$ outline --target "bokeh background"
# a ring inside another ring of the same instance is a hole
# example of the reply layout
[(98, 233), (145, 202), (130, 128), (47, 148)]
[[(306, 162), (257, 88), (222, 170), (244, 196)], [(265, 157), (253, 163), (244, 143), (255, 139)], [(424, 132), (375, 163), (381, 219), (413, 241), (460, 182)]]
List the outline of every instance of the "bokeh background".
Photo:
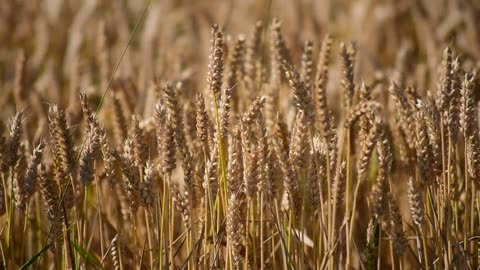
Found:
[[(119, 70), (119, 75), (134, 77), (140, 89), (146, 88), (153, 77), (165, 78), (188, 72), (203, 80), (206, 71), (211, 24), (217, 23), (231, 36), (249, 32), (257, 20), (269, 21), (274, 17), (280, 18), (288, 46), (295, 54), (301, 52), (304, 40), (309, 39), (319, 44), (322, 36), (327, 32), (332, 34), (335, 41), (356, 41), (359, 53), (358, 68), (368, 74), (372, 70), (386, 69), (394, 65), (400, 51), (407, 48), (416, 62), (411, 71), (427, 72), (425, 66), (434, 67), (440, 63), (441, 50), (450, 43), (463, 56), (476, 60), (480, 55), (479, 43), (480, 5), (478, 1), (460, 0), (356, 0), (306, 0), (292, 1), (288, 0), (196, 1), (177, 0), (173, 1), (152, 0), (146, 14), (134, 36), (132, 43)], [(110, 66), (115, 67), (128, 41), (134, 27), (144, 11), (147, 1), (53, 0), (31, 1), (5, 0), (0, 2), (0, 81), (3, 88), (10, 88), (14, 72), (13, 63), (22, 49), (28, 60), (28, 88), (50, 97), (52, 102), (63, 102), (67, 100), (65, 91), (72, 68), (79, 68), (82, 72), (81, 89), (98, 88), (96, 74), (99, 67), (99, 52), (102, 42), (108, 52)], [(427, 88), (433, 88), (429, 81), (422, 80)]]

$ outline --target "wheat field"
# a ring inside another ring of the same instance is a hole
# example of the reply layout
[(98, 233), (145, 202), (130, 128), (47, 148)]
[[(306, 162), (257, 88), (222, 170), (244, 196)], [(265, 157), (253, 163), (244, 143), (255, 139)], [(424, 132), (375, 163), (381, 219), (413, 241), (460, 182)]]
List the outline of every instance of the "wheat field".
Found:
[(480, 124), (479, 119), (480, 82), (476, 73), (480, 66), (480, 4), (472, 0), (354, 0), (269, 0), (263, 1), (149, 0), (145, 1), (53, 0), (32, 1), (2, 0), (0, 4), (0, 269), (9, 269), (391, 269), (480, 269)]

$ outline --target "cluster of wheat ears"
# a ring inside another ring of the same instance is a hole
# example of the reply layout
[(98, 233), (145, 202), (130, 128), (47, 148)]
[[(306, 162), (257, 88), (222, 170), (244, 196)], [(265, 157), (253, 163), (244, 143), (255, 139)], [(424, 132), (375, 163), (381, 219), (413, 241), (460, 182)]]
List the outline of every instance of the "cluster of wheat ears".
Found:
[[(210, 51), (195, 53), (209, 55), (205, 74), (189, 70), (187, 61), (176, 66), (166, 60), (157, 70), (159, 75), (140, 86), (135, 77), (139, 69), (127, 62), (114, 62), (109, 48), (116, 39), (107, 35), (105, 24), (100, 24), (94, 70), (82, 69), (81, 58), (90, 59), (89, 52), (75, 57), (66, 75), (55, 75), (57, 60), (40, 65), (42, 56), (28, 54), (28, 48), (17, 53), (11, 79), (1, 76), (1, 105), (15, 109), (6, 127), (0, 129), (0, 236), (0, 262), (5, 269), (270, 269), (477, 269), (480, 265), (480, 147), (478, 112), (480, 90), (474, 63), (469, 56), (462, 57), (452, 42), (440, 55), (442, 65), (424, 67), (423, 72), (411, 70), (416, 44), (408, 43), (398, 51), (393, 69), (379, 68), (375, 74), (364, 74), (357, 61), (361, 51), (355, 43), (343, 43), (325, 32), (319, 42), (305, 41), (302, 46), (289, 46), (280, 20), (272, 17), (254, 24), (249, 35), (229, 36), (221, 26), (211, 25)], [(139, 49), (117, 36), (126, 53)], [(52, 95), (35, 89), (56, 87)], [(85, 84), (98, 86), (98, 90), (82, 89)], [(33, 74), (45, 74), (33, 84)], [(28, 68), (32, 61), (38, 69)]]

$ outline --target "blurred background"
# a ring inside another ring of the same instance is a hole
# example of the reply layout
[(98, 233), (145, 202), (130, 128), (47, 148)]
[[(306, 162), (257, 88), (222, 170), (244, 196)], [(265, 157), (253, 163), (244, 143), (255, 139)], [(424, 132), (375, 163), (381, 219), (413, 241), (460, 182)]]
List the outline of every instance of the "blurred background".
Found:
[[(306, 38), (318, 43), (326, 32), (332, 33), (335, 41), (356, 41), (359, 52), (361, 69), (379, 69), (394, 63), (399, 50), (406, 47), (429, 65), (438, 65), (439, 53), (448, 44), (452, 44), (462, 56), (478, 60), (480, 2), (465, 0), (337, 0), (251, 0), (235, 1), (201, 0), (197, 1), (183, 0), (152, 0), (129, 49), (119, 74), (130, 76), (141, 70), (137, 77), (140, 88), (145, 87), (154, 75), (163, 77), (165, 72), (175, 74), (186, 69), (185, 63), (189, 62), (190, 72), (204, 77), (210, 36), (210, 26), (216, 22), (230, 35), (249, 32), (257, 20), (268, 21), (275, 17), (280, 18), (288, 46), (294, 52), (300, 52)], [(28, 63), (29, 75), (35, 80), (27, 80), (40, 92), (62, 89), (74, 62), (78, 61), (83, 72), (93, 77), (97, 68), (99, 40), (104, 30), (105, 45), (112, 67), (117, 63), (135, 25), (149, 1), (53, 0), (32, 1), (4, 0), (0, 2), (0, 80), (2, 87), (9, 87), (2, 82), (11, 81), (14, 75), (14, 63), (20, 50), (24, 50)], [(56, 80), (41, 80), (45, 76), (53, 76)], [(169, 64), (168, 70), (161, 70), (164, 62)], [(86, 85), (93, 84), (87, 80)]]

